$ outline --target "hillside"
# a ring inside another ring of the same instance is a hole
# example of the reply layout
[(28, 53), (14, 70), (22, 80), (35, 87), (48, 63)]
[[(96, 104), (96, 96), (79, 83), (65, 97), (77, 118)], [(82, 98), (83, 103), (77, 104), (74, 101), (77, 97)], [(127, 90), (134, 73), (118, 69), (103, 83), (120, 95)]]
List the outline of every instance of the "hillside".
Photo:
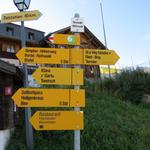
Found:
[[(85, 129), (81, 133), (81, 150), (150, 150), (150, 109), (140, 106), (133, 105), (129, 103), (120, 101), (119, 99), (109, 96), (104, 95), (106, 94), (101, 94), (97, 96), (89, 96), (86, 101), (86, 107), (84, 108), (85, 118), (84, 123), (85, 121)], [(73, 150), (73, 131), (53, 131), (41, 132), (35, 131), (34, 135), (35, 141), (35, 149), (38, 150)], [(25, 139), (24, 130), (16, 129), (15, 133), (12, 137), (9, 145), (7, 150), (17, 150), (15, 149), (22, 150), (26, 148), (24, 143)]]

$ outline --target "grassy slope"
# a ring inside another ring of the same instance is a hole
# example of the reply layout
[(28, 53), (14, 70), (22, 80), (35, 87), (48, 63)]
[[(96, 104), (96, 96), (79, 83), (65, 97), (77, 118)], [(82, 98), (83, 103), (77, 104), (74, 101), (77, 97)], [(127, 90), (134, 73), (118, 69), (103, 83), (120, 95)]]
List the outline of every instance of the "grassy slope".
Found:
[[(86, 108), (84, 108), (85, 118), (84, 123), (85, 121), (85, 129), (81, 133), (81, 150), (150, 150), (150, 110), (143, 108), (140, 106), (135, 106), (131, 104), (123, 102), (114, 98), (107, 96), (103, 94), (103, 95), (96, 96), (87, 98), (86, 103)], [(35, 149), (38, 150), (73, 150), (73, 131), (53, 131), (41, 132), (35, 131)], [(8, 150), (17, 150), (25, 149), (24, 141), (23, 137), (19, 137), (18, 133), (15, 133), (9, 145)]]
[(97, 150), (101, 149), (104, 150), (150, 150), (150, 110), (146, 109), (143, 108), (139, 106), (135, 106), (131, 104), (123, 102), (114, 98), (102, 95), (100, 95), (97, 97), (89, 98), (87, 101), (87, 106), (85, 110), (85, 115), (86, 119), (85, 120), (86, 124), (85, 129), (83, 132), (82, 141), (83, 144), (87, 143), (85, 147), (82, 149)]

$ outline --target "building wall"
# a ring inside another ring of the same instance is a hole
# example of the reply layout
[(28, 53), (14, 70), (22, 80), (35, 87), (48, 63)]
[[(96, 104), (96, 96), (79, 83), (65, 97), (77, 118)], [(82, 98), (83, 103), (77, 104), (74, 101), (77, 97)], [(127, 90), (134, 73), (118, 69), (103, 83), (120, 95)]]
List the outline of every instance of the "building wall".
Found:
[(5, 149), (10, 138), (11, 134), (13, 131), (13, 129), (8, 129), (6, 130), (0, 131), (0, 150), (5, 150)]
[[(15, 24), (9, 23), (5, 24), (0, 24), (0, 37), (3, 37), (12, 38), (16, 40), (20, 40), (21, 38), (21, 33), (20, 26)], [(36, 42), (36, 43), (40, 41), (43, 37), (44, 39), (44, 32), (36, 30), (29, 28), (25, 28), (25, 33), (26, 41), (29, 42)], [(33, 33), (34, 37), (32, 40), (32, 36), (29, 37), (30, 34), (31, 36)]]
[(7, 88), (11, 88), (13, 94), (13, 88), (14, 86), (13, 81), (13, 77), (9, 75), (2, 73), (0, 73), (0, 79), (1, 77), (0, 84), (0, 130), (11, 128), (14, 126), (14, 104), (11, 98), (12, 94), (7, 94), (6, 91)]
[[(20, 26), (15, 24), (9, 23), (7, 24), (0, 24), (0, 60), (2, 60), (11, 64), (14, 64), (16, 66), (21, 66), (21, 62), (18, 60), (15, 54), (21, 49), (21, 31)], [(29, 28), (25, 28), (26, 43), (27, 47), (38, 47), (40, 46), (39, 41), (44, 38), (44, 32)]]

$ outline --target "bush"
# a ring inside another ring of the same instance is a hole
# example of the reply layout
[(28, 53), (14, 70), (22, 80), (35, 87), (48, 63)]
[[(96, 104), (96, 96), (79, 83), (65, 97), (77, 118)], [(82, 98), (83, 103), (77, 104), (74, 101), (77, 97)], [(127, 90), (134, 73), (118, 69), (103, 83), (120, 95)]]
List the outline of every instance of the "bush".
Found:
[(150, 94), (150, 74), (146, 73), (142, 70), (138, 68), (135, 70), (125, 70), (120, 74), (117, 75), (113, 78), (106, 78), (101, 82), (103, 82), (102, 86), (102, 90), (105, 90), (108, 94), (112, 93), (116, 95), (123, 100), (128, 100), (134, 103), (139, 104), (141, 101), (145, 93), (146, 94)]

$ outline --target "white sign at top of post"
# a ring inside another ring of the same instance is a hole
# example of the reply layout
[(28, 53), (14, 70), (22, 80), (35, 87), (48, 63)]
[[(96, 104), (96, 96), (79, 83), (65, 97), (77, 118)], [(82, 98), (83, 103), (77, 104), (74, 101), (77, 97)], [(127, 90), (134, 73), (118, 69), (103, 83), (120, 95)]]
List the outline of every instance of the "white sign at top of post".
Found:
[(84, 22), (83, 18), (72, 18), (71, 21), (71, 31), (74, 32), (84, 32)]

